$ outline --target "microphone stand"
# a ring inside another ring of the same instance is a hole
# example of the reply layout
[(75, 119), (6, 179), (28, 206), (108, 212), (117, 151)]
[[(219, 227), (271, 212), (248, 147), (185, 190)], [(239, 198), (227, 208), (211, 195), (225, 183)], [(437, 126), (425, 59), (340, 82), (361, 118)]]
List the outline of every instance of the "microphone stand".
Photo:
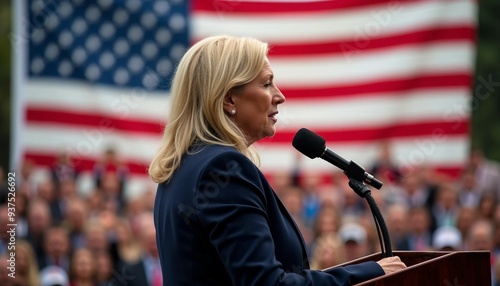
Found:
[(381, 213), (373, 197), (372, 197), (370, 189), (363, 183), (364, 179), (365, 170), (358, 164), (356, 162), (350, 161), (347, 167), (344, 171), (345, 175), (349, 178), (349, 185), (361, 198), (365, 198), (369, 206), (373, 216), (377, 230), (378, 235), (381, 248), (381, 252), (383, 257), (393, 257), (392, 248), (389, 234), (387, 226)]

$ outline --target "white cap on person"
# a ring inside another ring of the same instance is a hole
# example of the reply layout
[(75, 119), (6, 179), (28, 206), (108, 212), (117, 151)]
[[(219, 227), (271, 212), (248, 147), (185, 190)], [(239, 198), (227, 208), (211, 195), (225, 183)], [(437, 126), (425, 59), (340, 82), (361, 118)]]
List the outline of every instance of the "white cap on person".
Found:
[(48, 266), (44, 268), (43, 268), (40, 273), (40, 282), (41, 286), (69, 286), (69, 280), (68, 276), (66, 272), (63, 268), (56, 266)]

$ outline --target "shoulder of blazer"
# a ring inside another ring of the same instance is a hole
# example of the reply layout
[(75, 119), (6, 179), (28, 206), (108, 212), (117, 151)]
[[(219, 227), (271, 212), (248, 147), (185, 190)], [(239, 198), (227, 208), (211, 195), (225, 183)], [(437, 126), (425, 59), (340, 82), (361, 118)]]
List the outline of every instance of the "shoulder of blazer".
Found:
[(230, 168), (231, 166), (231, 162), (240, 164), (258, 171), (258, 167), (246, 156), (234, 148), (229, 146), (215, 145), (199, 145), (192, 148), (189, 152), (183, 159), (187, 165), (193, 164), (198, 165), (198, 172), (203, 173), (207, 167), (212, 166), (222, 160), (222, 161), (226, 160), (227, 167)]

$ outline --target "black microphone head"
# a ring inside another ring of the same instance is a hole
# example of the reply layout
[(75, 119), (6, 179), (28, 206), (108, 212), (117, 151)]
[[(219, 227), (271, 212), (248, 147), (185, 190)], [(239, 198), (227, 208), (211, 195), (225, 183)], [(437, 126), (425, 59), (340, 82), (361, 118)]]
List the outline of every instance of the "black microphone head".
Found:
[(296, 134), (293, 139), (292, 144), (294, 148), (308, 157), (312, 159), (319, 157), (323, 154), (326, 146), (325, 142), (326, 143), (325, 139), (313, 132), (305, 128), (301, 128)]

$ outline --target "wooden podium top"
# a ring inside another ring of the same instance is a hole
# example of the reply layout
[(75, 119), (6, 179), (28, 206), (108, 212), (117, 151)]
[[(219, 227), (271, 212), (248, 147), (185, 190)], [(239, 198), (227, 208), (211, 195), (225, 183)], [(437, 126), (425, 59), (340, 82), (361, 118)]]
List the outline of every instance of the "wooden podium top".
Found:
[[(359, 286), (403, 285), (408, 286), (429, 286), (433, 285), (454, 286), (491, 286), (491, 278), (490, 251), (456, 251), (452, 252), (438, 251), (419, 252), (409, 251), (395, 251), (393, 256), (398, 256), (409, 267), (401, 271), (372, 279), (356, 285)], [(342, 264), (334, 267), (343, 266), (369, 261), (377, 261), (382, 258), (381, 253), (371, 255)]]

